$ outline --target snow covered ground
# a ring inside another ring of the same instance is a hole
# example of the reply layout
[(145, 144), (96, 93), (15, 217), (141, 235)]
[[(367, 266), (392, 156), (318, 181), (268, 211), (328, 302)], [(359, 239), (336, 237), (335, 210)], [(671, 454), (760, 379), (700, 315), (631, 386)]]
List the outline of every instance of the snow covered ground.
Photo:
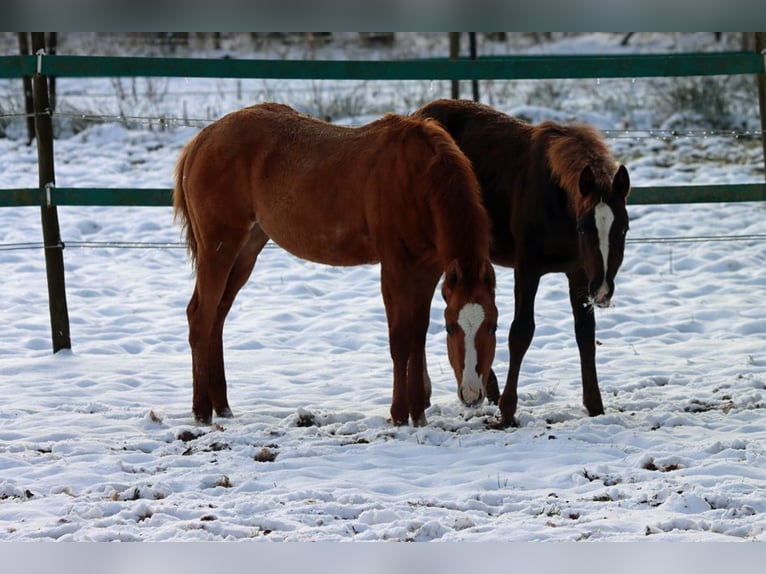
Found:
[[(225, 341), (230, 400), (236, 416), (208, 427), (192, 424), (190, 368), (185, 309), (194, 282), (170, 208), (62, 207), (60, 211), (73, 351), (52, 355), (39, 208), (0, 208), (0, 540), (147, 541), (703, 541), (766, 540), (766, 205), (749, 203), (630, 207), (631, 229), (612, 309), (597, 310), (598, 365), (606, 415), (589, 419), (581, 405), (578, 361), (563, 275), (544, 277), (537, 302), (537, 333), (523, 366), (519, 390), (519, 429), (488, 430), (497, 408), (460, 406), (446, 353), (441, 297), (434, 298), (427, 350), (434, 391), (426, 428), (392, 427), (387, 421), (391, 395), (391, 368), (377, 266), (338, 269), (300, 261), (273, 246), (266, 249), (227, 320)], [(55, 141), (57, 184), (62, 187), (171, 187), (174, 159), (198, 127), (173, 126), (165, 131), (104, 121)], [(765, 173), (758, 140), (717, 135), (664, 139), (611, 137), (617, 156), (628, 165), (634, 186), (762, 181)], [(19, 133), (0, 139), (0, 188), (37, 186), (36, 153)], [(508, 363), (507, 334), (513, 310), (513, 272), (497, 267), (500, 326), (495, 367), (503, 385)], [(609, 110), (587, 116), (606, 130), (624, 130), (625, 115)], [(649, 109), (627, 114), (644, 122), (640, 129), (661, 128), (662, 120)], [(91, 83), (61, 80), (58, 89), (89, 93)], [(539, 106), (533, 114), (560, 117), (562, 108)], [(170, 244), (151, 248), (101, 245), (137, 242)], [(626, 94), (631, 80), (603, 82)], [(215, 111), (238, 103), (221, 94)], [(589, 39), (592, 52), (606, 41), (597, 34)], [(531, 107), (507, 105), (504, 111), (530, 113)], [(205, 101), (188, 114), (204, 114)], [(17, 88), (4, 80), (0, 92)], [(573, 50), (570, 39), (556, 49)]]

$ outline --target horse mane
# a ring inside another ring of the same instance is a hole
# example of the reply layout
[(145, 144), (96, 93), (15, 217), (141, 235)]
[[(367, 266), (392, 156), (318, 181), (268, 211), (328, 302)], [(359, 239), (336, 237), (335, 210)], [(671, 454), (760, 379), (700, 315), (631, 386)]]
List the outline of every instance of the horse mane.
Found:
[(480, 185), (467, 156), (463, 153), (449, 134), (436, 120), (429, 118), (417, 120), (410, 116), (405, 120), (418, 123), (422, 135), (430, 145), (433, 154), (425, 172), (425, 180), (430, 184), (427, 192), (429, 208), (433, 211), (437, 245), (445, 267), (454, 259), (458, 260), (464, 273), (478, 276), (481, 263), (488, 256), (491, 238), (491, 222), (483, 206)]
[(610, 190), (612, 180), (618, 165), (600, 133), (594, 128), (586, 124), (563, 125), (550, 121), (546, 121), (534, 126), (532, 140), (542, 140), (551, 174), (555, 182), (566, 191), (578, 213), (582, 210), (595, 205), (601, 198), (584, 199), (579, 189), (579, 178), (585, 166), (590, 165), (597, 183)]

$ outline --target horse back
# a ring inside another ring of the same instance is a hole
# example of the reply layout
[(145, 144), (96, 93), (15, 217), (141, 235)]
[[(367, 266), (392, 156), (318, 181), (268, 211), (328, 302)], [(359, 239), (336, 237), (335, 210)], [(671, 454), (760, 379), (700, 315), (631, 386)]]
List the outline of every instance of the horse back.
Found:
[(253, 106), (231, 113), (203, 129), (187, 146), (179, 166), (185, 202), (191, 212), (195, 206), (215, 214), (204, 219), (208, 225), (249, 228), (257, 223), (272, 240), (298, 257), (331, 265), (355, 265), (380, 261), (384, 246), (396, 243), (382, 237), (393, 234), (413, 252), (433, 251), (433, 230), (425, 192), (424, 178), (434, 158), (434, 146), (422, 124), (410, 118), (390, 115), (360, 127), (337, 126), (302, 114), (283, 104), (267, 103)]

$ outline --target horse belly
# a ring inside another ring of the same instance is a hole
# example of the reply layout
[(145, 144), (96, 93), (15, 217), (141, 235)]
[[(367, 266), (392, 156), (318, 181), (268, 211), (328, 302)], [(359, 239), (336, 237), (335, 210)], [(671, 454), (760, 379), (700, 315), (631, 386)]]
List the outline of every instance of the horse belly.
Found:
[(264, 221), (258, 221), (262, 228), (276, 244), (297, 257), (319, 263), (337, 266), (349, 266), (376, 263), (379, 259), (365, 225), (355, 225), (340, 221), (317, 221), (313, 218), (306, 218), (301, 223), (295, 224), (296, 214), (292, 213), (288, 218), (294, 222), (288, 226), (282, 225), (277, 221), (287, 221), (283, 218), (268, 218)]

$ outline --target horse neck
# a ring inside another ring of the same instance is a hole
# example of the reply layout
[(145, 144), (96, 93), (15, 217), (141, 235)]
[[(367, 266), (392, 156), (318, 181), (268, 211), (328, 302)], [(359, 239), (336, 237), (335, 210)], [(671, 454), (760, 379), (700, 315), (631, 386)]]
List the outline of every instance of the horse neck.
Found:
[[(405, 140), (406, 164), (419, 167), (410, 176), (425, 207), (424, 213), (431, 213), (431, 225), (422, 227), (429, 227), (439, 260), (445, 270), (454, 259), (458, 261), (464, 273), (478, 272), (480, 263), (489, 257), (490, 231), (490, 221), (482, 205), (480, 186), (470, 161), (447, 132), (434, 120), (428, 119), (422, 120), (409, 117), (400, 121)], [(419, 156), (421, 161), (414, 160)]]
[(467, 173), (451, 167), (445, 178), (431, 188), (429, 198), (435, 232), (436, 248), (445, 269), (451, 261), (457, 259), (464, 273), (472, 274), (478, 272), (481, 262), (489, 258), (489, 245), (490, 221), (480, 202), (480, 193), (478, 183), (472, 173)]

